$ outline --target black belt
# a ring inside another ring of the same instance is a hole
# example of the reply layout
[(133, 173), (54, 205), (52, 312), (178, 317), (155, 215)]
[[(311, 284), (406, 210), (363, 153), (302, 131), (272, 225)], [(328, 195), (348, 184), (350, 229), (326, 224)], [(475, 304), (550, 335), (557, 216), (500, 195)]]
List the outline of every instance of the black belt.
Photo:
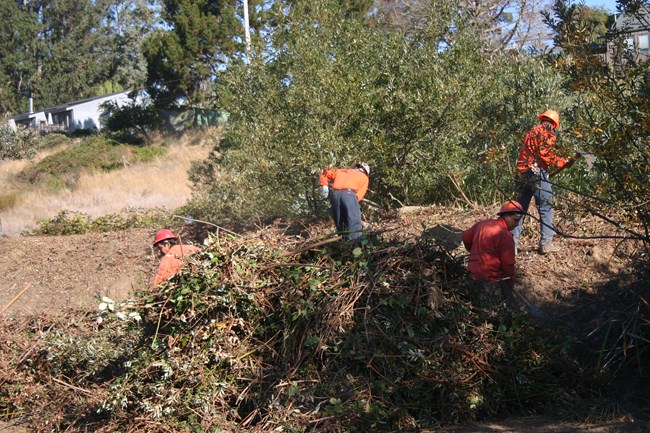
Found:
[(352, 189), (332, 189), (335, 191), (348, 191), (356, 194), (356, 191)]

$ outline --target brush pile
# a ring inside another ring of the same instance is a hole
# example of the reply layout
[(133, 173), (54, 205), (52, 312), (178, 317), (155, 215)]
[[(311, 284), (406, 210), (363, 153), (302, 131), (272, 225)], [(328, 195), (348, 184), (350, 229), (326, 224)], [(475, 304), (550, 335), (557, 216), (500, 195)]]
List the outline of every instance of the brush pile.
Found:
[[(153, 291), (137, 293), (129, 303), (115, 303), (105, 298), (97, 315), (80, 312), (60, 317), (39, 317), (7, 321), (1, 326), (0, 373), (0, 409), (6, 418), (23, 419), (33, 431), (102, 432), (266, 431), (400, 431), (507, 415), (541, 413), (565, 414), (576, 409), (586, 397), (605, 390), (603, 381), (567, 349), (568, 339), (545, 332), (527, 314), (509, 312), (496, 300), (473, 289), (460, 260), (429, 236), (419, 236), (408, 241), (383, 239), (376, 233), (353, 245), (341, 241), (310, 249), (281, 233), (266, 232), (245, 238), (211, 235), (210, 244), (194, 257), (186, 270)], [(648, 338), (648, 304), (639, 303), (637, 332)], [(638, 360), (646, 365), (637, 372), (647, 375), (648, 353), (640, 353)]]

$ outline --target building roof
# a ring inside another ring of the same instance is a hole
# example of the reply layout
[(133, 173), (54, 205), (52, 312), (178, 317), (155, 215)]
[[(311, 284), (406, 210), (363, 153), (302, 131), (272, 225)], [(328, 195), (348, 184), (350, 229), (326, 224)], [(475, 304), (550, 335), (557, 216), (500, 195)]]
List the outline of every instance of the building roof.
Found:
[(618, 14), (615, 18), (615, 22), (613, 26), (614, 31), (622, 33), (632, 33), (642, 31), (650, 31), (650, 6), (641, 6), (636, 13), (623, 12), (622, 14)]
[(109, 98), (113, 96), (130, 93), (130, 91), (121, 91), (112, 93), (74, 101), (58, 105), (57, 106), (40, 110), (30, 113), (22, 113), (10, 118), (16, 121), (23, 121), (33, 117), (38, 113), (42, 112), (51, 113), (57, 113), (67, 111), (72, 107), (78, 105), (96, 100), (102, 99)]

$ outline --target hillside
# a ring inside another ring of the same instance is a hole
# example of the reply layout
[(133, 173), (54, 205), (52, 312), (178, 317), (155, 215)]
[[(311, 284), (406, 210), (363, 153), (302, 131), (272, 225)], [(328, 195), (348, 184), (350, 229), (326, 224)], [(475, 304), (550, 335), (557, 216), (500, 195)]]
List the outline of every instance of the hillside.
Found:
[[(150, 244), (156, 229), (152, 228), (85, 235), (6, 237), (0, 245), (0, 271), (14, 287), (6, 287), (0, 295), (0, 306), (8, 303), (19, 290), (30, 284), (30, 288), (12, 307), (8, 312), (29, 314), (68, 308), (93, 308), (99, 296), (107, 296), (120, 300), (126, 298), (130, 290), (146, 286), (158, 263)], [(551, 256), (537, 254), (531, 234), (522, 240), (517, 264), (523, 288), (532, 302), (543, 309), (552, 311), (549, 318), (564, 314), (569, 315), (574, 307), (579, 315), (585, 314), (585, 305), (596, 305), (607, 293), (603, 291), (605, 285), (610, 291), (624, 286), (635, 278), (636, 264), (628, 255), (634, 252), (634, 245), (618, 245), (617, 239), (559, 239), (562, 251)], [(386, 240), (415, 241), (421, 236), (432, 239), (458, 258), (466, 253), (460, 245), (460, 233), (474, 222), (492, 216), (497, 208), (480, 208), (472, 210), (438, 207), (412, 209), (405, 209), (393, 218), (379, 218), (370, 225), (371, 229), (382, 233)], [(283, 223), (257, 231), (247, 229), (248, 235), (254, 237), (263, 236), (264, 230), (281, 231)], [(328, 232), (327, 222), (322, 222), (305, 230), (317, 238), (315, 231)], [(198, 225), (193, 230), (198, 242), (205, 227)], [(534, 226), (528, 222), (531, 232)]]
[[(204, 159), (211, 150), (214, 138), (218, 130), (208, 130), (187, 134), (181, 137), (157, 137), (150, 146), (142, 148), (126, 148), (119, 164), (120, 168), (107, 171), (97, 170), (93, 167), (77, 167), (66, 159), (93, 160), (82, 153), (87, 143), (81, 139), (58, 138), (62, 144), (40, 150), (34, 159), (0, 160), (0, 182), (3, 186), (0, 196), (0, 233), (11, 237), (20, 235), (23, 231), (33, 229), (39, 221), (53, 218), (63, 210), (85, 214), (93, 218), (134, 209), (164, 208), (170, 211), (184, 204), (191, 194), (187, 173), (193, 161)], [(133, 155), (128, 155), (131, 149), (139, 150), (143, 153), (162, 154), (139, 164)], [(57, 175), (33, 175), (33, 170), (48, 171)], [(46, 167), (38, 168), (47, 158), (55, 159)], [(70, 152), (64, 157), (56, 157), (66, 151)]]
[[(355, 313), (392, 306), (374, 319), (382, 323), (402, 322), (403, 331), (385, 329), (369, 340), (367, 367), (375, 356), (405, 360), (385, 364), (383, 374), (364, 366), (355, 381), (381, 384), (389, 376), (401, 377), (413, 361), (398, 348), (413, 345), (433, 359), (441, 355), (439, 371), (459, 369), (458, 396), (442, 397), (446, 420), (485, 419), (487, 412), (524, 418), (435, 430), (464, 432), (501, 431), (575, 432), (646, 431), (650, 417), (648, 400), (637, 392), (644, 382), (614, 374), (616, 380), (606, 386), (591, 377), (595, 362), (607, 374), (630, 370), (630, 360), (643, 359), (647, 301), (634, 295), (648, 288), (648, 269), (642, 245), (614, 238), (618, 231), (592, 216), (576, 214), (559, 203), (557, 225), (570, 236), (557, 238), (563, 250), (547, 257), (536, 253), (537, 223), (528, 221), (517, 259), (520, 290), (542, 315), (513, 323), (508, 335), (495, 330), (504, 314), (472, 290), (461, 264), (466, 253), (460, 245), (460, 233), (478, 220), (495, 216), (498, 206), (468, 208), (435, 206), (383, 210), (363, 205), (369, 243), (358, 253), (351, 254), (344, 245), (330, 244), (311, 249), (307, 246), (332, 234), (331, 221), (324, 219), (294, 220), (276, 219), (220, 226), (242, 237), (227, 238), (222, 230), (217, 245), (206, 246), (206, 261), (192, 268), (195, 287), (177, 289), (200, 297), (207, 284), (241, 278), (233, 294), (258, 285), (258, 276), (270, 286), (242, 297), (271, 316), (294, 310), (286, 323), (266, 323), (269, 328), (298, 325), (306, 319), (308, 327), (283, 330), (306, 344), (312, 322), (329, 327), (330, 338), (354, 325), (368, 332), (365, 314), (354, 320)], [(65, 209), (95, 217), (135, 208), (161, 208), (168, 216), (190, 196), (186, 174), (191, 162), (209, 153), (210, 134), (204, 134), (167, 147), (164, 156), (108, 172), (83, 172), (70, 188), (59, 192), (13, 182), (55, 148), (29, 161), (5, 161), (0, 164), (0, 178), (19, 193), (19, 199), (0, 213), (6, 234), (0, 241), (0, 270), (6, 282), (0, 290), (0, 308), (6, 311), (0, 319), (0, 384), (24, 391), (27, 396), (3, 396), (0, 431), (52, 431), (54, 421), (72, 432), (76, 421), (66, 425), (67, 410), (85, 411), (82, 395), (97, 395), (87, 404), (96, 404), (109, 393), (108, 384), (120, 379), (121, 367), (107, 365), (107, 375), (88, 381), (86, 369), (107, 361), (92, 358), (103, 352), (72, 353), (86, 342), (101, 345), (103, 330), (94, 322), (102, 298), (107, 297), (119, 303), (131, 299), (145, 311), (143, 297), (158, 263), (151, 245), (157, 226), (68, 236), (18, 236), (40, 219), (50, 218)], [(526, 374), (554, 382), (557, 395), (523, 398), (543, 407), (534, 408), (513, 400), (518, 409), (491, 407), (482, 415), (467, 413), (462, 404), (465, 392), (494, 393), (484, 383), (494, 381), (507, 390), (518, 390), (516, 367), (531, 368), (525, 356), (534, 356), (537, 337), (550, 344), (549, 371), (533, 367)], [(183, 239), (201, 246), (208, 235), (220, 232), (213, 225), (169, 219)], [(327, 368), (341, 353), (330, 360), (321, 352), (304, 374), (321, 369), (318, 380), (338, 391), (338, 381), (351, 379)], [(293, 418), (292, 405), (299, 400), (317, 415), (328, 398), (316, 404), (308, 386), (274, 414)], [(305, 424), (325, 422), (319, 431), (337, 430), (346, 423), (344, 418), (310, 418), (305, 411)], [(153, 317), (154, 322), (165, 318), (172, 329), (183, 329), (186, 315), (175, 317), (163, 309)], [(233, 359), (272, 347), (271, 342), (248, 341), (253, 351), (237, 355), (241, 348), (231, 347)], [(225, 316), (220, 323), (240, 323), (229, 338), (244, 338), (246, 319)], [(586, 378), (567, 377), (552, 366), (564, 356), (573, 364), (566, 366), (567, 372), (583, 372)], [(437, 383), (426, 363), (410, 380)], [(504, 360), (501, 344), (512, 344), (522, 359)], [(128, 414), (126, 424), (104, 425), (107, 433), (133, 427)], [(132, 336), (144, 331), (137, 353), (149, 351), (145, 326)], [(432, 332), (449, 331), (434, 337), (410, 324), (426, 323)], [(377, 389), (374, 398), (393, 398), (390, 391)], [(575, 382), (575, 393), (564, 391), (562, 381)], [(210, 422), (232, 423), (237, 413)], [(49, 344), (62, 348), (78, 338), (78, 343), (60, 353)], [(258, 429), (275, 421), (257, 417)], [(277, 252), (302, 251), (281, 260)], [(283, 345), (270, 350), (271, 359), (285, 349)], [(78, 431), (95, 426), (92, 416)], [(218, 304), (205, 317), (221, 315)], [(146, 430), (156, 424), (143, 419), (140, 426)], [(557, 397), (572, 411), (555, 407)], [(245, 382), (251, 380), (243, 370), (236, 375)], [(276, 372), (281, 389), (286, 373)], [(304, 377), (295, 383), (314, 383), (314, 378)], [(607, 395), (584, 397), (607, 388)], [(246, 260), (240, 263), (232, 257), (242, 252)], [(268, 386), (261, 380), (260, 399)], [(497, 381), (492, 375), (499, 370), (504, 374)], [(567, 354), (552, 354), (555, 346)], [(275, 370), (274, 360), (263, 368)], [(269, 361), (259, 355), (260, 367)], [(128, 350), (117, 344), (111, 351)], [(213, 293), (203, 300), (209, 307)], [(421, 413), (427, 417), (432, 413), (424, 407)], [(173, 362), (190, 361), (183, 355)], [(30, 356), (38, 346), (40, 356)], [(298, 285), (304, 277), (308, 288)], [(208, 257), (227, 257), (223, 262)]]
[[(155, 229), (132, 229), (119, 232), (87, 235), (42, 237), (38, 236), (5, 238), (0, 244), (0, 270), (11, 285), (4, 285), (0, 295), (0, 306), (8, 304), (21, 289), (28, 287), (26, 291), (8, 310), (9, 324), (15, 325), (30, 316), (73, 316), (94, 314), (101, 296), (107, 296), (117, 301), (128, 298), (130, 290), (145, 287), (156, 264), (150, 245)], [(552, 256), (540, 256), (534, 251), (532, 233), (528, 233), (518, 257), (518, 269), (522, 278), (522, 290), (544, 315), (538, 325), (559, 335), (571, 335), (587, 347), (597, 344), (605, 326), (618, 318), (627, 307), (625, 293), (643, 277), (635, 259), (635, 245), (618, 244), (613, 239), (561, 239), (562, 251)], [(464, 252), (458, 245), (459, 232), (479, 219), (488, 217), (496, 212), (496, 208), (467, 209), (432, 207), (406, 210), (391, 214), (378, 214), (367, 209), (370, 228), (382, 242), (392, 245), (396, 243), (430, 243), (460, 261)], [(567, 432), (646, 431), (648, 412), (638, 411), (638, 404), (628, 407), (628, 403), (614, 404), (589, 425), (567, 423), (552, 419), (534, 418), (499, 424), (467, 426), (449, 431), (467, 432), (510, 431)], [(244, 235), (243, 243), (260, 240), (271, 248), (298, 249), (330, 231), (329, 221), (292, 221), (276, 220), (248, 228), (228, 227)], [(441, 271), (434, 262), (421, 271), (423, 288), (428, 291), (429, 306), (434, 309), (455, 291), (458, 280), (438, 281), (430, 275)], [(205, 236), (205, 226), (175, 228), (197, 243)], [(600, 225), (597, 221), (583, 220), (582, 229), (595, 229)], [(400, 266), (400, 256), (395, 255), (395, 266)]]

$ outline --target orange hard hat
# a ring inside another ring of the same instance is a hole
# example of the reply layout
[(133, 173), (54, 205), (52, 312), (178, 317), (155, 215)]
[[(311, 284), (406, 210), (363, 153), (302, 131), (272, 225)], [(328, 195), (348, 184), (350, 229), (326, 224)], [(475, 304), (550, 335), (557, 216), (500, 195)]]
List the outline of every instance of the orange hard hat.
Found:
[(500, 210), (500, 211), (496, 214), (500, 216), (504, 214), (513, 213), (519, 213), (523, 214), (524, 213), (523, 208), (519, 202), (514, 200), (511, 200), (504, 202)]
[(537, 116), (540, 121), (544, 120), (548, 120), (552, 122), (553, 123), (555, 128), (559, 128), (560, 124), (560, 120), (559, 115), (556, 111), (552, 110), (546, 110), (545, 112)]
[(178, 238), (171, 230), (167, 229), (161, 229), (156, 233), (154, 242), (153, 244), (154, 246), (159, 243), (165, 240), (172, 239), (173, 239), (177, 240)]

